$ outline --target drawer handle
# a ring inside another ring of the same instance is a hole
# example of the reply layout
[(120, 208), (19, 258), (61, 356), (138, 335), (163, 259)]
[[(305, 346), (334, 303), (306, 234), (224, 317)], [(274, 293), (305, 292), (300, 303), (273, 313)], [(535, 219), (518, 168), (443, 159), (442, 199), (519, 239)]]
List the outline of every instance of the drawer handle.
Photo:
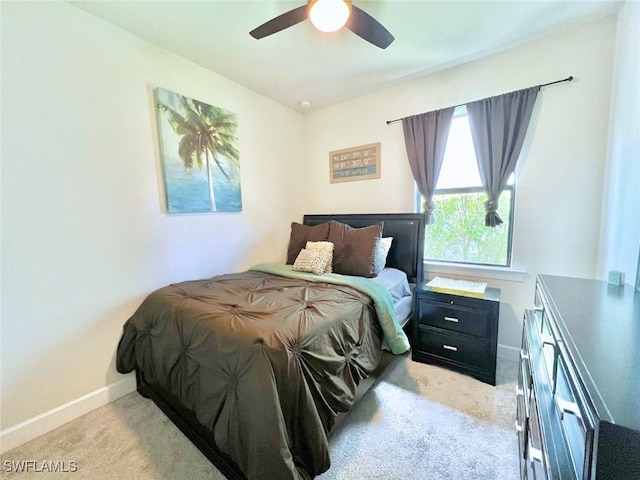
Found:
[(460, 321), (457, 318), (445, 316), (444, 319), (451, 322), (457, 323)]
[(454, 346), (446, 345), (447, 344), (443, 345), (443, 347), (444, 349), (449, 350), (456, 352), (458, 351), (458, 348)]
[(541, 340), (542, 346), (546, 345), (553, 346), (555, 349), (556, 343), (552, 337), (548, 335), (545, 335), (541, 337)]
[(543, 457), (542, 452), (540, 449), (533, 447), (530, 444), (528, 449), (529, 455), (529, 459), (531, 463), (536, 462), (540, 463), (541, 465), (543, 462)]
[(516, 390), (516, 396), (519, 397), (524, 397), (524, 390), (522, 388), (518, 387)]
[(520, 358), (523, 360), (529, 360), (529, 356), (528, 353), (525, 352), (524, 349), (521, 349), (520, 352)]
[(515, 421), (515, 426), (516, 432), (520, 433), (521, 432), (524, 430), (518, 421)]
[(555, 399), (557, 406), (560, 411), (560, 418), (563, 419), (565, 413), (573, 415), (580, 419), (582, 418), (580, 409), (577, 403), (564, 400), (560, 398), (556, 395)]

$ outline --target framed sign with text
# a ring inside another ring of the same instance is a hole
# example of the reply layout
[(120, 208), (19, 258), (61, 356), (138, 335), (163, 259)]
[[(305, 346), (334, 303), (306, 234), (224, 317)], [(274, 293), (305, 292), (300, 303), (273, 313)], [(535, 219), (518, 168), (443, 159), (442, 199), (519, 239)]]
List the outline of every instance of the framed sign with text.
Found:
[(330, 164), (330, 183), (380, 178), (380, 153), (381, 143), (377, 143), (369, 144), (330, 152), (329, 156)]

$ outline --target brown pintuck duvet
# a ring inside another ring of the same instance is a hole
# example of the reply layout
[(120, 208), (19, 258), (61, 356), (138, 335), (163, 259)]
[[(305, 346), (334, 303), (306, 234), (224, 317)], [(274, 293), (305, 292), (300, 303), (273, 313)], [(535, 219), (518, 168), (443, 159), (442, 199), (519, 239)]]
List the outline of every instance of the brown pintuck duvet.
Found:
[(147, 381), (156, 382), (179, 398), (182, 404), (195, 413), (200, 423), (212, 432), (217, 447), (234, 461), (247, 478), (276, 480), (311, 478), (329, 469), (328, 435), (337, 413), (347, 411), (353, 403), (357, 384), (377, 366), (381, 353), (381, 332), (371, 298), (351, 287), (310, 282), (253, 271), (170, 285), (153, 292), (126, 323), (117, 354), (117, 370), (123, 374), (139, 368)]

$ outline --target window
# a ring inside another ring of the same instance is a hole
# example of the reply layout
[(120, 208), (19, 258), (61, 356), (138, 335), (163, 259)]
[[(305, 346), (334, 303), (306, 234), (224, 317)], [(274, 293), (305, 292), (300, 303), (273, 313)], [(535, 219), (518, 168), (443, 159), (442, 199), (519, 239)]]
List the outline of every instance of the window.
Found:
[[(515, 189), (512, 175), (506, 188), (501, 195), (498, 212), (504, 223), (494, 228), (485, 227), (485, 206), (486, 196), (483, 190), (478, 169), (465, 106), (456, 110), (448, 138), (443, 163), (433, 199), (436, 207), (433, 213), (435, 223), (427, 225), (425, 239), (425, 259), (438, 261), (500, 266), (510, 266)], [(419, 211), (424, 211), (424, 203), (418, 192)]]

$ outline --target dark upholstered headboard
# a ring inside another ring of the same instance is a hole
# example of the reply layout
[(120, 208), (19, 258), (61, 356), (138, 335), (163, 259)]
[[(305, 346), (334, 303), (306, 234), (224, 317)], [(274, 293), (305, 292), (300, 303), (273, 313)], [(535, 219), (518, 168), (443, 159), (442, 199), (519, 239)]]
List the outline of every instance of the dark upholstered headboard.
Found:
[(384, 221), (383, 237), (394, 237), (391, 249), (387, 258), (387, 266), (404, 271), (412, 284), (422, 282), (423, 272), (424, 239), (425, 231), (425, 214), (411, 213), (400, 213), (398, 214), (350, 214), (304, 215), (303, 224), (311, 226), (333, 220), (347, 224), (355, 228), (359, 228)]

